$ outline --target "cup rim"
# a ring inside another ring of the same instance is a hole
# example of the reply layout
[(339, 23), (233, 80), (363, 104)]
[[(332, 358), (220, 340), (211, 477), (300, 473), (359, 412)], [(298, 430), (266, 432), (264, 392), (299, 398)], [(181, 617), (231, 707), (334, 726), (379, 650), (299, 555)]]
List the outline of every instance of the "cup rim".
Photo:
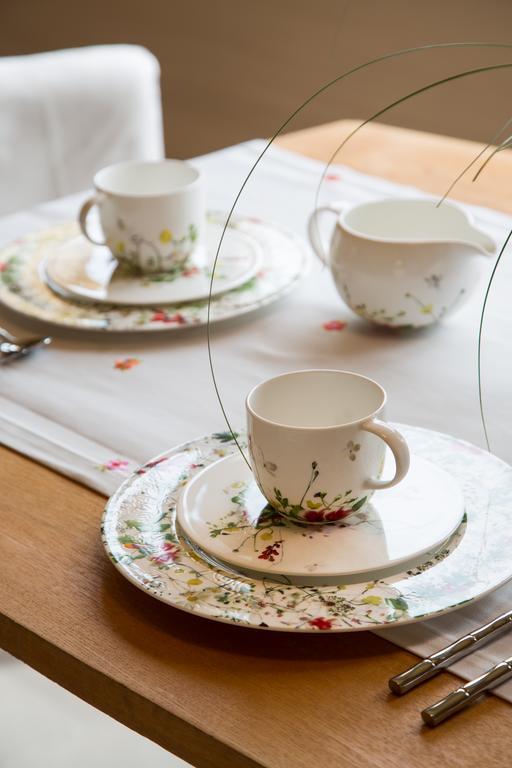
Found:
[[(387, 394), (383, 387), (373, 379), (362, 374), (347, 370), (314, 368), (315, 369), (303, 369), (284, 373), (266, 379), (260, 382), (251, 389), (246, 397), (245, 401), (246, 409), (254, 419), (266, 424), (290, 430), (306, 432), (319, 431), (329, 431), (361, 424), (377, 416), (382, 410), (386, 404), (387, 400)], [(361, 418), (345, 422), (322, 427), (313, 426), (309, 427), (305, 427), (290, 425), (268, 419), (256, 413), (250, 404), (250, 399), (258, 389), (268, 382), (287, 377), (305, 373), (324, 373), (343, 374), (358, 378), (369, 382), (374, 385), (380, 390), (382, 397), (382, 401), (380, 405), (370, 413)]]
[[(97, 191), (110, 196), (131, 199), (143, 198), (146, 199), (155, 199), (168, 197), (174, 195), (180, 194), (199, 185), (201, 181), (201, 171), (189, 162), (184, 160), (169, 158), (165, 158), (160, 160), (145, 160), (123, 161), (111, 164), (102, 168), (96, 172), (93, 178), (93, 182), (94, 186)], [(138, 193), (120, 192), (109, 189), (107, 184), (101, 182), (100, 177), (116, 168), (127, 167), (167, 165), (175, 165), (177, 164), (187, 166), (195, 175), (194, 179), (170, 191), (157, 193)]]

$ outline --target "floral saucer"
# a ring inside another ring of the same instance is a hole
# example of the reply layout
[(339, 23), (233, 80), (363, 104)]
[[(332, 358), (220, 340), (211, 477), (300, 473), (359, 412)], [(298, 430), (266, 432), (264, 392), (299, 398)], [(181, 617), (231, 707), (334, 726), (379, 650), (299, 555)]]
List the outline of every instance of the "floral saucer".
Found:
[(463, 493), (466, 513), (458, 530), (444, 546), (418, 566), (386, 577), (351, 581), (342, 578), (336, 585), (298, 587), (282, 576), (253, 577), (232, 566), (222, 566), (187, 543), (176, 524), (176, 506), (187, 484), (205, 467), (238, 450), (229, 433), (217, 433), (174, 448), (139, 468), (120, 488), (108, 502), (102, 525), (103, 542), (113, 563), (130, 582), (167, 605), (207, 618), (247, 627), (296, 632), (331, 631), (342, 632), (391, 627), (426, 619), (454, 610), (487, 594), (512, 577), (510, 509), (512, 505), (512, 468), (495, 456), (470, 444), (441, 433), (399, 425), (414, 455), (431, 461), (447, 472), (459, 483)]
[[(220, 222), (209, 220), (206, 229), (206, 246), (198, 248), (187, 262), (177, 264), (172, 271), (143, 275), (131, 273), (113, 257), (109, 249), (104, 246), (94, 246), (82, 236), (73, 237), (50, 248), (42, 267), (43, 277), (52, 289), (65, 298), (83, 301), (128, 306), (148, 306), (201, 300), (208, 297), (213, 264), (223, 228)], [(237, 288), (253, 278), (260, 268), (262, 261), (261, 247), (252, 236), (236, 228), (228, 228), (222, 243), (212, 285), (212, 297)]]
[[(41, 268), (47, 255), (59, 245), (79, 235), (78, 224), (70, 223), (56, 228), (27, 236), (8, 245), (0, 254), (0, 301), (11, 309), (26, 316), (67, 328), (112, 332), (143, 331), (174, 331), (206, 324), (208, 315), (208, 299), (195, 302), (168, 304), (157, 304), (150, 307), (122, 307), (118, 305), (73, 303), (57, 295), (49, 288), (41, 274)], [(284, 228), (262, 220), (246, 217), (238, 217), (231, 220), (228, 228), (248, 235), (258, 243), (263, 255), (261, 264), (255, 276), (241, 285), (212, 298), (210, 310), (210, 321), (216, 322), (240, 316), (258, 309), (280, 299), (296, 286), (307, 272), (310, 261), (309, 253), (302, 239)], [(209, 213), (208, 221), (222, 227), (227, 214)]]
[[(302, 578), (302, 583), (311, 583), (307, 577), (342, 577), (358, 575), (372, 576), (395, 569), (404, 563), (415, 562), (423, 555), (439, 548), (458, 527), (464, 514), (464, 499), (458, 483), (444, 470), (427, 460), (414, 455), (407, 477), (397, 487), (375, 493), (371, 502), (341, 521), (320, 526), (298, 524), (284, 518), (270, 506), (262, 495), (244, 458), (237, 452), (206, 467), (188, 482), (177, 502), (177, 520), (186, 535), (205, 552), (225, 563), (254, 572)], [(388, 452), (388, 465), (384, 469), (385, 476), (393, 474), (393, 459)]]

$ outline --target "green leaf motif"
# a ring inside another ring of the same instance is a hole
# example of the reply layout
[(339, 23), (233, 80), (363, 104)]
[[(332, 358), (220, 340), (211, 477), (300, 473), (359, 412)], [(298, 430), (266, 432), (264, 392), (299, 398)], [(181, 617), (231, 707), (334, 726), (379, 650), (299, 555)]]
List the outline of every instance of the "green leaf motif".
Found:
[(235, 442), (233, 441), (239, 437), (239, 433), (235, 432), (232, 433), (228, 431), (221, 432), (213, 433), (213, 437), (223, 443)]
[(386, 604), (390, 605), (395, 611), (407, 612), (408, 606), (407, 602), (402, 596), (397, 598), (386, 598), (385, 600)]

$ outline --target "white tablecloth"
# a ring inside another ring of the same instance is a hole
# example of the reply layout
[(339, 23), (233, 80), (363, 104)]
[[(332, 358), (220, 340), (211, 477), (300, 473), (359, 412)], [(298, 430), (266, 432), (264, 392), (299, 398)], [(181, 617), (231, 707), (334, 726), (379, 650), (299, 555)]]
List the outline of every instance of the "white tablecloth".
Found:
[[(110, 494), (133, 467), (177, 443), (224, 428), (209, 372), (204, 329), (153, 335), (108, 335), (56, 330), (52, 347), (21, 362), (0, 369), (0, 426), (4, 443), (106, 494)], [(235, 427), (244, 424), (244, 396), (261, 379), (288, 370), (313, 367), (338, 367), (366, 373), (383, 384), (389, 395), (388, 418), (446, 432), (483, 446), (483, 432), (479, 415), (477, 377), (477, 331), (486, 280), (468, 305), (441, 325), (417, 334), (392, 334), (373, 328), (354, 316), (339, 299), (327, 269), (315, 262), (309, 276), (293, 294), (262, 312), (213, 327), (212, 335), (213, 357), (226, 409)], [(237, 212), (271, 219), (304, 235), (323, 165), (274, 148), (257, 168), (240, 201)], [(512, 273), (505, 256), (490, 303), (484, 346), (485, 390), (492, 450), (512, 462), (512, 420), (509, 406), (512, 318), (507, 291)], [(381, 632), (384, 637), (423, 656), (512, 606), (512, 583), (481, 602), (456, 613), (423, 623)], [(209, 206), (227, 210), (264, 143), (255, 141), (196, 159), (206, 176)], [(360, 201), (391, 194), (417, 194), (417, 190), (400, 186), (338, 166), (331, 169), (322, 191), (321, 201), (343, 199)], [(1, 242), (75, 217), (82, 195), (53, 202), (0, 220)], [(461, 676), (470, 678), (511, 653), (512, 639), (507, 636), (453, 667)], [(478, 224), (502, 242), (512, 224), (510, 217), (483, 209), (474, 209)], [(24, 323), (2, 310), (0, 322), (13, 330), (39, 327), (34, 322)], [(115, 367), (117, 359), (134, 358), (139, 363), (126, 371)], [(512, 701), (512, 683), (501, 687), (497, 693)], [(489, 260), (485, 272), (488, 278), (493, 264)]]

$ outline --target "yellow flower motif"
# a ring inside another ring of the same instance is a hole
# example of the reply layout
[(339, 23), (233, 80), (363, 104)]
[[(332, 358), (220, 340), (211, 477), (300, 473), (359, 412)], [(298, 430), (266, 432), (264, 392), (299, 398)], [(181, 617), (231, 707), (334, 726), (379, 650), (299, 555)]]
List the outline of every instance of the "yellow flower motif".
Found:
[(420, 310), (422, 314), (432, 314), (433, 310), (433, 305), (431, 304), (427, 304), (429, 305), (423, 305)]
[(269, 540), (273, 538), (273, 535), (271, 531), (267, 531), (263, 533), (262, 533), (260, 537), (263, 540)]
[(377, 605), (375, 606), (381, 605), (382, 601), (382, 598), (378, 596), (374, 596), (370, 595), (362, 598), (362, 603), (364, 604)]
[(116, 245), (116, 246), (115, 250), (118, 255), (124, 255), (125, 253), (125, 244), (123, 241), (119, 241)]
[(159, 238), (161, 243), (167, 243), (171, 241), (172, 239), (172, 232), (168, 229), (163, 229), (160, 233)]
[(231, 487), (237, 489), (243, 487), (243, 482), (239, 481), (238, 481), (231, 484)]
[(193, 586), (202, 584), (202, 580), (198, 578), (192, 578), (187, 581), (188, 586), (189, 585), (191, 585)]
[(321, 502), (318, 502), (316, 503), (310, 500), (309, 499), (306, 503), (308, 508), (313, 510), (318, 509), (322, 506)]

